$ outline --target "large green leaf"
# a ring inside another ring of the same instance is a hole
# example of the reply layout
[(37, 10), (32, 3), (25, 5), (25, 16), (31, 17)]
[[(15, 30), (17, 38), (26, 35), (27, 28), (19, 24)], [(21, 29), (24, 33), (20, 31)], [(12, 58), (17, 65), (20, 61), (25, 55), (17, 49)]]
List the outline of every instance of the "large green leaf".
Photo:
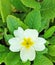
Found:
[(55, 45), (50, 45), (48, 48), (48, 52), (51, 56), (55, 56)]
[(49, 43), (53, 45), (55, 45), (55, 36), (51, 36), (53, 37), (49, 39)]
[(53, 65), (53, 64), (48, 58), (43, 55), (37, 54), (35, 60), (34, 61), (34, 65)]
[(27, 11), (27, 8), (22, 4), (21, 0), (10, 0), (11, 2), (17, 10), (26, 11)]
[(6, 51), (8, 49), (6, 47), (0, 44), (0, 53)]
[(30, 65), (30, 61), (25, 62), (25, 63), (21, 61), (19, 53), (15, 53), (8, 50), (8, 48), (4, 47), (6, 46), (0, 45), (0, 65), (3, 61), (6, 65)]
[(55, 63), (55, 56), (52, 56), (48, 54), (45, 55), (51, 60), (51, 61)]
[(6, 65), (30, 65), (30, 62), (28, 61), (24, 63), (20, 60), (20, 58), (19, 53), (17, 53), (9, 52), (5, 60)]
[(11, 7), (10, 0), (0, 0), (0, 10), (3, 22), (5, 22), (8, 15), (11, 14)]
[(9, 15), (7, 18), (7, 26), (10, 32), (13, 33), (14, 31), (15, 30), (19, 28), (17, 27), (23, 27), (24, 29), (28, 28), (20, 19), (15, 17), (16, 16)]
[(42, 19), (41, 21), (41, 25), (40, 32), (47, 28), (49, 23), (49, 20), (45, 19)]
[(55, 17), (55, 0), (43, 0), (41, 3), (41, 13), (43, 18), (46, 19), (51, 19)]
[(4, 46), (0, 44), (0, 65), (3, 61), (4, 63), (4, 60), (9, 51), (8, 48), (7, 48)]
[(55, 63), (55, 56), (50, 56), (51, 61)]
[(25, 6), (33, 8), (38, 10), (39, 8), (40, 10), (40, 5), (37, 1), (33, 0), (21, 0), (22, 2)]
[(39, 11), (34, 10), (30, 12), (26, 17), (24, 21), (25, 24), (29, 26), (29, 28), (37, 29), (39, 32), (39, 30), (41, 26), (41, 16)]

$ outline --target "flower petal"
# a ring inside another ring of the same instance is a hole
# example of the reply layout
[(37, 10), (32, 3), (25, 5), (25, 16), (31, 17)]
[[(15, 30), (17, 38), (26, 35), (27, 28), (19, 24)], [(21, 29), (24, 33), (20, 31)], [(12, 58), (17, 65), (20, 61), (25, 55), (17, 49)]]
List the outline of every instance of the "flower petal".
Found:
[(28, 37), (26, 38), (31, 37), (32, 39), (36, 39), (38, 36), (38, 31), (34, 29), (26, 29), (24, 35), (25, 33), (25, 37)]
[(9, 49), (14, 52), (16, 52), (20, 50), (21, 46), (20, 40), (17, 38), (13, 38), (8, 41), (10, 45), (10, 48)]
[(10, 38), (8, 42), (10, 45), (14, 44), (12, 45), (17, 44), (20, 42), (19, 38), (11, 38), (11, 40)]
[(22, 48), (20, 52), (20, 56), (22, 61), (25, 62), (28, 60), (28, 56), (27, 51), (25, 48)]
[(32, 61), (35, 59), (35, 50), (32, 46), (29, 50), (28, 54), (28, 58), (31, 62)]
[(21, 60), (25, 62), (28, 60), (33, 61), (35, 58), (35, 52), (34, 48), (27, 49), (23, 48), (22, 49), (20, 53)]
[(45, 49), (45, 45), (43, 45), (47, 42), (46, 41), (44, 38), (38, 37), (35, 42), (34, 47), (36, 51), (43, 51)]
[(45, 45), (43, 44), (35, 44), (35, 46), (34, 47), (36, 51), (43, 51), (45, 49)]
[(23, 38), (24, 34), (24, 30), (20, 27), (19, 26), (17, 31), (16, 29), (14, 32), (15, 37)]
[(36, 43), (39, 44), (45, 44), (46, 42), (47, 41), (43, 38), (39, 37), (36, 39)]
[(9, 49), (13, 52), (19, 52), (21, 47), (18, 45), (14, 46), (16, 45), (11, 45)]

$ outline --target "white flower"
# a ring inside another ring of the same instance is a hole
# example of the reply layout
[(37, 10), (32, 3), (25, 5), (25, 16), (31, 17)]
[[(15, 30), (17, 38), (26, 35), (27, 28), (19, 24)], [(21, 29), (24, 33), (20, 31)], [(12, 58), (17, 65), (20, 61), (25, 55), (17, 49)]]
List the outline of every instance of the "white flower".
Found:
[(43, 51), (45, 49), (45, 45), (43, 45), (47, 42), (46, 41), (44, 38), (38, 37), (38, 31), (34, 29), (28, 29), (24, 30), (20, 27), (17, 28), (19, 29), (14, 31), (14, 35), (15, 37), (10, 39), (8, 42), (9, 42), (10, 46), (10, 48), (9, 49), (14, 52), (19, 52), (20, 50), (20, 56), (22, 61), (27, 61), (28, 60), (33, 61), (35, 58), (35, 51)]

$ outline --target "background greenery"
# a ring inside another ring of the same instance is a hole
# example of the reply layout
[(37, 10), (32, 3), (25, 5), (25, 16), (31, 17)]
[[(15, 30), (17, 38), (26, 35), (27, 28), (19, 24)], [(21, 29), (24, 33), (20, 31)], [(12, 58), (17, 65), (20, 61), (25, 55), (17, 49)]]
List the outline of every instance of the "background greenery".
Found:
[[(0, 0), (0, 64), (4, 63), (6, 65), (54, 65), (55, 61), (55, 0)], [(19, 27), (20, 26), (24, 28), (22, 29), (32, 28), (30, 29), (35, 29), (39, 31), (40, 36), (44, 37), (47, 41), (46, 45), (46, 49), (45, 50), (41, 52), (37, 52), (35, 60), (32, 62), (28, 61), (25, 63), (23, 63), (20, 59), (19, 53), (14, 53), (9, 50), (9, 47), (8, 40), (14, 36), (13, 33), (13, 31)]]

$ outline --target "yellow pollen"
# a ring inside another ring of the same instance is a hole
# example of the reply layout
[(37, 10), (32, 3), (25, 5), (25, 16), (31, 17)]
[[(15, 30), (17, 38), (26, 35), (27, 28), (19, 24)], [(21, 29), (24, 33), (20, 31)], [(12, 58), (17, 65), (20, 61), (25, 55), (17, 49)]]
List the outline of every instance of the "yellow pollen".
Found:
[(30, 39), (32, 38), (24, 38), (24, 42), (23, 40), (22, 45), (23, 46), (28, 49), (29, 48), (35, 43)]

